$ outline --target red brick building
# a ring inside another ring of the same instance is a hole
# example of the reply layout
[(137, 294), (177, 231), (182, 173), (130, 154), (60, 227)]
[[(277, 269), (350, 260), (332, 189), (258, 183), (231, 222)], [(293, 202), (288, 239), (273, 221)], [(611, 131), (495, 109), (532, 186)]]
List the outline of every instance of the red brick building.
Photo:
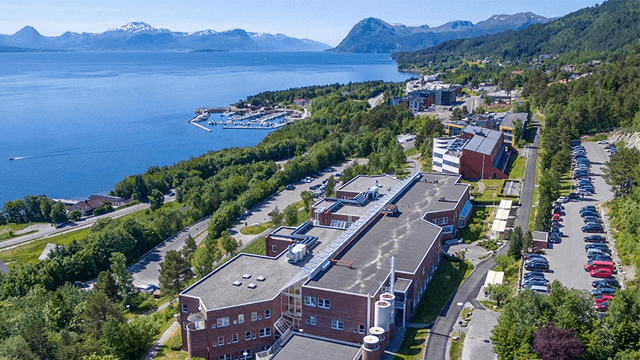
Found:
[[(402, 181), (395, 179), (381, 186), (381, 179), (361, 175), (341, 187), (343, 197), (355, 193), (351, 200), (359, 198), (359, 203), (352, 204), (344, 199), (333, 199), (334, 211), (324, 211), (330, 224), (344, 212), (354, 220), (347, 228), (308, 223), (296, 228), (282, 226), (266, 238), (266, 256), (241, 254), (182, 292), (179, 296), (184, 350), (206, 359), (243, 359), (245, 351), (251, 359), (262, 351), (277, 352), (293, 330), (313, 336), (360, 345), (373, 326), (380, 326), (381, 338), (387, 338), (393, 333), (394, 323), (403, 324), (414, 311), (441, 260), (441, 245), (470, 217), (469, 185), (459, 183), (460, 176), (415, 173)], [(393, 272), (390, 265), (392, 257), (396, 259)], [(387, 344), (381, 339), (381, 348)]]

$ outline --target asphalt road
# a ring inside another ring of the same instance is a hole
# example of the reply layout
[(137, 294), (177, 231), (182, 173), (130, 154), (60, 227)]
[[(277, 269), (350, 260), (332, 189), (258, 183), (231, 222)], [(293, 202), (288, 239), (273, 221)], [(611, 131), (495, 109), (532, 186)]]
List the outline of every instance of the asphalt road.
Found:
[[(90, 227), (99, 220), (105, 218), (118, 218), (140, 210), (142, 210), (150, 207), (150, 203), (142, 203), (121, 209), (118, 209), (114, 212), (98, 216), (94, 216), (80, 219), (76, 222), (62, 228), (58, 228), (45, 224), (33, 224), (22, 231), (25, 232), (35, 230), (38, 232), (14, 238), (0, 242), (0, 249), (12, 247), (43, 238), (47, 238), (69, 232)], [(165, 196), (165, 203), (175, 200), (175, 196)]]
[(602, 200), (606, 201), (612, 199), (613, 195), (602, 177), (604, 163), (610, 159), (603, 146), (593, 142), (583, 143), (587, 153), (587, 157), (591, 160), (592, 165), (590, 173), (597, 193), (593, 196), (587, 196), (583, 199), (573, 200), (564, 204), (565, 209), (561, 224), (562, 240), (561, 244), (553, 244), (553, 248), (546, 251), (550, 266), (550, 272), (546, 276), (550, 282), (558, 280), (565, 286), (578, 289), (588, 290), (592, 289), (591, 283), (594, 279), (582, 268), (587, 260), (584, 245), (583, 237), (591, 234), (581, 232), (581, 228), (584, 224), (579, 214), (579, 208), (589, 204), (598, 205)]
[[(481, 304), (477, 302), (476, 298), (485, 280), (487, 272), (495, 266), (494, 258), (490, 258), (478, 265), (469, 277), (459, 288), (451, 300), (444, 309), (432, 327), (428, 338), (424, 355), (424, 360), (441, 359), (447, 359), (446, 351), (449, 335), (452, 331), (461, 311), (458, 307), (453, 304), (470, 302), (477, 309), (484, 309)], [(531, 206), (534, 183), (536, 157), (539, 144), (539, 123), (534, 115), (534, 123), (538, 125), (533, 143), (529, 151), (524, 182), (520, 199), (521, 205), (516, 220), (516, 224), (520, 225), (523, 229), (527, 228)], [(497, 253), (506, 254), (509, 248), (504, 247)]]
[(143, 286), (149, 284), (153, 284), (159, 287), (159, 278), (160, 262), (162, 262), (167, 252), (171, 250), (180, 250), (183, 246), (189, 234), (199, 243), (203, 240), (204, 236), (196, 237), (196, 236), (207, 229), (209, 219), (207, 218), (193, 224), (187, 229), (183, 230), (174, 237), (167, 240), (152, 250), (136, 263), (127, 268), (133, 275), (133, 282), (135, 286)]

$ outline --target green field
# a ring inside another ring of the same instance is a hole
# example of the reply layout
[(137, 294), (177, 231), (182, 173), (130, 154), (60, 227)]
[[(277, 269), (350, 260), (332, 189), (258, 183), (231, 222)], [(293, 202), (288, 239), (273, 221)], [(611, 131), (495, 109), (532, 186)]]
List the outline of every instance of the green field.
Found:
[(245, 235), (257, 235), (270, 228), (273, 224), (271, 221), (265, 223), (246, 226), (241, 229), (240, 232), (241, 233)]
[(407, 328), (402, 344), (393, 360), (420, 360), (424, 357), (422, 353), (426, 345), (426, 341), (428, 336), (428, 329), (421, 329)]
[(74, 240), (80, 240), (89, 233), (90, 229), (87, 228), (48, 238), (35, 241), (31, 243), (12, 249), (0, 252), (0, 260), (1, 260), (10, 267), (25, 264), (31, 262), (36, 262), (38, 258), (48, 243), (58, 244), (64, 246), (70, 243)]
[(526, 167), (526, 163), (527, 159), (518, 155), (519, 154), (513, 154), (511, 157), (507, 168), (507, 172), (509, 176), (509, 179), (522, 179), (525, 177)]

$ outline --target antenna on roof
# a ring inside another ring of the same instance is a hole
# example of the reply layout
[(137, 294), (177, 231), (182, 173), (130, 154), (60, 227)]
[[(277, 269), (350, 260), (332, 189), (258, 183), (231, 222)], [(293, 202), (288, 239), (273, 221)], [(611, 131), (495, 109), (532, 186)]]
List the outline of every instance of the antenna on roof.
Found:
[(395, 273), (395, 256), (392, 256), (390, 262), (390, 291), (388, 291), (392, 294), (394, 293)]

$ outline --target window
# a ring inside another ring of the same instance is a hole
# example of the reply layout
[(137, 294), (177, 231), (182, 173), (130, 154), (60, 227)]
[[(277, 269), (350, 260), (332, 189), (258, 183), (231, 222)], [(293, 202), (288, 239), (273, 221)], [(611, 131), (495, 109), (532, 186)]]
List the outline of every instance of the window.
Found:
[(365, 325), (361, 324), (360, 326), (359, 324), (359, 332), (360, 334), (364, 334), (365, 332)]
[(315, 326), (316, 324), (316, 316), (312, 316), (314, 315), (310, 316), (310, 325), (311, 325)]
[(266, 309), (265, 312), (264, 318), (267, 319), (271, 318), (271, 311), (270, 309)]
[(224, 337), (220, 336), (219, 338), (218, 336), (218, 346), (224, 346)]
[(344, 322), (339, 320), (333, 320), (332, 318), (331, 323), (331, 328), (334, 329), (339, 330), (343, 330), (344, 328)]
[(446, 224), (448, 223), (448, 219), (447, 217), (443, 217), (441, 221), (442, 224)]
[(182, 307), (182, 311), (183, 313), (187, 313), (187, 304), (184, 304), (183, 302)]
[(259, 330), (259, 337), (264, 337), (271, 336), (271, 328), (264, 328)]
[(245, 340), (247, 341), (251, 340), (251, 332), (249, 331), (248, 330), (245, 334)]
[(308, 306), (316, 306), (316, 299), (315, 297), (305, 296), (304, 299), (304, 304)]
[(330, 309), (330, 300), (328, 299), (323, 299), (319, 298), (318, 301), (318, 307), (326, 309)]
[(433, 155), (435, 157), (439, 158), (443, 158), (443, 154), (434, 152)]
[(232, 337), (232, 343), (238, 343), (238, 334), (233, 334)]
[(230, 360), (232, 359), (231, 354), (224, 354), (219, 356), (219, 360)]
[(275, 253), (277, 252), (277, 247), (276, 245), (272, 245), (272, 252)]
[(251, 319), (252, 321), (256, 321), (258, 316), (257, 313), (258, 312), (252, 312), (251, 315)]
[(440, 218), (439, 220), (439, 218), (435, 218), (433, 221), (433, 222), (435, 225), (439, 225)]
[(459, 222), (459, 227), (461, 228), (465, 226), (465, 219), (460, 219)]
[(245, 319), (244, 321), (244, 314), (239, 314), (238, 317), (238, 324), (240, 324), (244, 323)]
[(229, 326), (229, 317), (224, 317), (226, 318), (218, 318), (217, 321), (217, 326), (218, 328), (223, 327)]

